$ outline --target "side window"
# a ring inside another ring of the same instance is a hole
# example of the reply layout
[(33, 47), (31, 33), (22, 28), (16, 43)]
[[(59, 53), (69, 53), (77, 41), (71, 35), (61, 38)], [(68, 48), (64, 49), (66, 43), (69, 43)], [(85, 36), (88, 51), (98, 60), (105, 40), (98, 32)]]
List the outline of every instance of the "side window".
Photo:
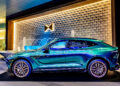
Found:
[(81, 48), (86, 47), (86, 45), (85, 41), (78, 41), (74, 40), (76, 41), (69, 41), (68, 46), (68, 48), (74, 49), (78, 49)]
[(69, 41), (68, 46), (67, 47), (71, 49), (76, 49), (85, 48), (97, 45), (98, 44), (88, 41), (76, 40), (72, 41)]
[(89, 47), (96, 46), (97, 44), (93, 42), (87, 41), (86, 42), (86, 46)]
[(52, 45), (51, 45), (50, 49), (66, 49), (66, 47), (67, 41), (61, 41), (57, 42)]

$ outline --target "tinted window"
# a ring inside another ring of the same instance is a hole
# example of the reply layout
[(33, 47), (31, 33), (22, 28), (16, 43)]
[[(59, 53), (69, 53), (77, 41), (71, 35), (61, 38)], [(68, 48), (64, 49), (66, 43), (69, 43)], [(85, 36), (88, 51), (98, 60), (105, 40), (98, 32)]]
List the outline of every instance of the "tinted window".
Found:
[(89, 47), (97, 45), (94, 43), (89, 41), (85, 41), (79, 40), (80, 41), (76, 40), (71, 40), (73, 41), (69, 41), (68, 46), (68, 48), (76, 49)]
[(65, 49), (66, 47), (67, 41), (59, 41), (61, 42), (57, 42), (52, 45), (51, 45), (50, 49)]
[(85, 41), (69, 41), (68, 46), (68, 48), (76, 49), (81, 48), (86, 46)]
[(89, 47), (97, 45), (96, 43), (90, 41), (86, 41), (86, 46)]

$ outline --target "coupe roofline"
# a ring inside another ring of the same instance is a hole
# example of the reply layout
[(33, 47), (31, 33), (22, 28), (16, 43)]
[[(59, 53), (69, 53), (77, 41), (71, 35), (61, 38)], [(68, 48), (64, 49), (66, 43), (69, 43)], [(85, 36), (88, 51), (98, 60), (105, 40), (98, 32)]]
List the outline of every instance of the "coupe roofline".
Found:
[(100, 40), (91, 38), (82, 38), (73, 37), (69, 38), (56, 38), (56, 40), (82, 40), (89, 41), (93, 41), (100, 42), (104, 40)]

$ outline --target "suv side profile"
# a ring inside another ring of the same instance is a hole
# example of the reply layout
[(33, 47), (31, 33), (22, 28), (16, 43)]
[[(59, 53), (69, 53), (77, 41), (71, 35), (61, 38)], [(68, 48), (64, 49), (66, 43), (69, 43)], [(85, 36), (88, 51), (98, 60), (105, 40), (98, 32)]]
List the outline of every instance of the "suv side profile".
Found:
[(39, 72), (50, 71), (54, 71), (75, 70), (84, 70), (84, 72), (88, 72), (91, 75), (96, 78), (103, 78), (107, 73), (108, 69), (110, 70), (114, 70), (118, 69), (118, 49), (117, 47), (113, 47), (107, 44), (100, 40), (85, 38), (57, 38), (52, 41), (39, 49), (31, 51), (25, 51), (17, 53), (13, 55), (9, 56), (5, 59), (8, 66), (8, 69), (16, 76), (20, 78), (24, 78), (28, 76), (32, 72)]

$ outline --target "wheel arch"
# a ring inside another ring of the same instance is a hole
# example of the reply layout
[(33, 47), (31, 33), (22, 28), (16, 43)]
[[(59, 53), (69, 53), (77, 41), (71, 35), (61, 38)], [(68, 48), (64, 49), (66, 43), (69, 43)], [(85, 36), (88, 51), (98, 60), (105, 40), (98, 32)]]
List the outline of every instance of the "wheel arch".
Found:
[(13, 64), (18, 60), (25, 60), (29, 63), (31, 67), (31, 72), (33, 69), (31, 62), (26, 58), (18, 58), (14, 60), (11, 64), (11, 66), (10, 71), (13, 72), (12, 69)]
[(106, 63), (108, 67), (108, 69), (110, 69), (110, 65), (109, 61), (104, 58), (100, 57), (95, 57), (93, 58), (88, 61), (86, 69), (88, 69), (88, 64), (89, 66), (90, 62), (96, 59), (100, 59), (106, 62)]

